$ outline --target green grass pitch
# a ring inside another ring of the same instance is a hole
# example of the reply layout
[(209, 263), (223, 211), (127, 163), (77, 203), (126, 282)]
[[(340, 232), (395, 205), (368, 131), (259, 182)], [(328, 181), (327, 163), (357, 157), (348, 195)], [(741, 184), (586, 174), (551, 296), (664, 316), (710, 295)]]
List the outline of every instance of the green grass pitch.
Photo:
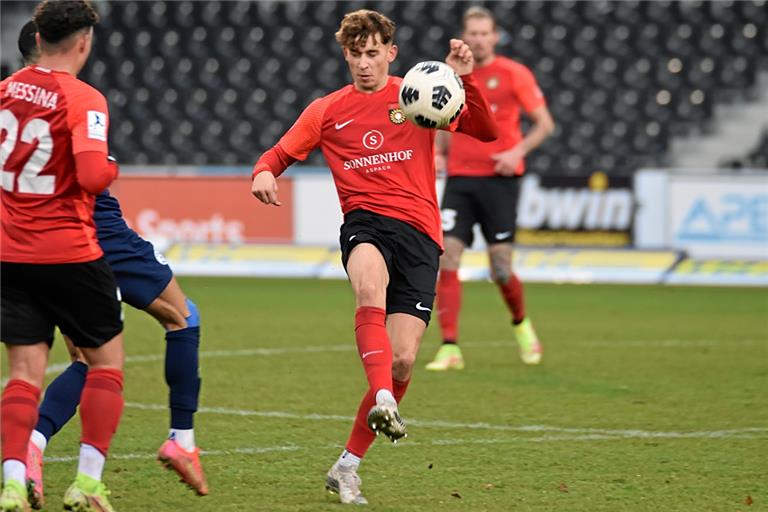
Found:
[[(362, 464), (363, 490), (375, 511), (717, 511), (768, 510), (768, 292), (764, 289), (539, 285), (527, 285), (528, 309), (546, 349), (541, 367), (523, 367), (518, 358), (503, 304), (490, 283), (466, 283), (459, 333), (468, 367), (463, 372), (431, 373), (422, 369), (436, 351), (439, 337), (436, 320), (427, 332), (410, 390), (400, 408), (411, 436), (395, 447), (379, 439)], [(167, 432), (167, 391), (163, 378), (163, 331), (145, 314), (126, 307), (126, 409), (104, 474), (117, 510), (182, 511), (244, 510), (285, 511), (340, 510), (336, 498), (323, 490), (324, 476), (345, 441), (366, 381), (353, 342), (353, 298), (346, 281), (182, 278), (182, 286), (200, 307), (203, 322), (201, 411), (196, 417), (196, 432), (212, 492), (199, 499), (158, 466), (153, 455)], [(49, 445), (45, 470), (48, 510), (61, 510), (60, 498), (75, 474), (79, 421), (73, 420)], [(64, 346), (57, 341), (50, 363), (66, 362)]]

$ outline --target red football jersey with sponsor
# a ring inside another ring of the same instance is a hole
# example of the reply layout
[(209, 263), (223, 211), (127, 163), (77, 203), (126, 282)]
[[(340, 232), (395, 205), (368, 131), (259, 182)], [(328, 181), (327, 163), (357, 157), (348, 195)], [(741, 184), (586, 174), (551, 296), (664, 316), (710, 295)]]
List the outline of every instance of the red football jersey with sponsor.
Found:
[[(542, 106), (546, 105), (546, 101), (531, 71), (525, 66), (513, 60), (497, 55), (489, 64), (483, 67), (475, 67), (472, 74), (484, 96), (491, 105), (499, 128), (499, 138), (493, 142), (485, 143), (463, 134), (454, 134), (451, 138), (447, 165), (449, 176), (495, 176), (495, 161), (491, 159), (491, 155), (510, 149), (519, 143), (523, 138), (520, 123), (521, 110), (529, 113)], [(522, 159), (516, 172), (520, 174), (524, 173), (524, 163)]]
[[(399, 108), (398, 97), (401, 78), (391, 76), (381, 90), (368, 94), (359, 91), (351, 84), (311, 103), (277, 145), (295, 160), (304, 160), (315, 147), (320, 147), (334, 178), (343, 213), (363, 209), (406, 222), (427, 235), (442, 247), (442, 232), (435, 186), (434, 149), (435, 130), (421, 128), (407, 121)], [(462, 117), (471, 116), (469, 99), (466, 107), (449, 130), (462, 129)], [(473, 84), (465, 83), (468, 98)]]
[(77, 181), (74, 155), (85, 151), (99, 151), (107, 155), (108, 110), (105, 98), (95, 89), (67, 73), (31, 65), (0, 82), (0, 162), (2, 169), (2, 235), (0, 253), (1, 261), (46, 264), (94, 261), (103, 254), (97, 242), (95, 225), (92, 218), (95, 197), (82, 189)]

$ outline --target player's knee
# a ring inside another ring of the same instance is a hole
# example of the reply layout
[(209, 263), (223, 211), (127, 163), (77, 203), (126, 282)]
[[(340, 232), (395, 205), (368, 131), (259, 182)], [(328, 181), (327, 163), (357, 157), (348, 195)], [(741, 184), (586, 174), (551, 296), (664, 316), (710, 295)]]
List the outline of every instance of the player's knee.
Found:
[(492, 255), (490, 259), (491, 263), (490, 268), (491, 277), (494, 282), (500, 284), (504, 284), (508, 282), (512, 272), (510, 261), (506, 258), (497, 258)]
[(354, 289), (358, 305), (363, 306), (373, 306), (381, 304), (384, 300), (385, 295), (383, 287), (377, 283), (371, 280), (366, 280), (357, 284)]
[(460, 255), (451, 255), (444, 253), (440, 258), (440, 268), (444, 270), (458, 270), (460, 263)]
[(440, 268), (446, 270), (458, 270), (464, 249), (464, 242), (455, 237), (446, 237), (444, 244), (445, 248), (444, 252), (440, 257)]
[(410, 375), (416, 359), (416, 354), (414, 353), (404, 352), (404, 353), (393, 354), (392, 374), (394, 379), (399, 380), (406, 380)]
[(47, 345), (41, 343), (29, 350), (25, 348), (34, 346), (26, 346), (18, 345), (14, 347), (24, 347), (26, 350), (19, 350), (13, 349), (15, 353), (13, 357), (9, 357), (9, 376), (10, 380), (19, 380), (24, 381), (38, 388), (42, 388), (44, 383), (45, 373), (45, 358), (41, 356), (45, 353), (41, 350), (44, 346), (47, 351)]
[(494, 282), (498, 284), (506, 284), (509, 280), (511, 273), (508, 269), (503, 268), (495, 269), (491, 268), (491, 277)]
[(150, 306), (146, 308), (146, 311), (156, 318), (166, 331), (176, 331), (186, 328), (188, 323), (183, 311), (175, 305), (163, 299), (157, 298)]

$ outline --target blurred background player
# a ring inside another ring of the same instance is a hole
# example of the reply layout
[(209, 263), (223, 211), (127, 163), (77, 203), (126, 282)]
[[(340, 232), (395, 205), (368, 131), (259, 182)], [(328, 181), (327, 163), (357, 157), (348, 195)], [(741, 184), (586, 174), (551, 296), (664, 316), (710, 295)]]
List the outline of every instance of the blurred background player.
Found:
[(118, 167), (108, 159), (107, 136), (109, 118), (106, 99), (96, 90), (76, 78), (90, 54), (98, 13), (84, 0), (46, 1), (37, 6), (33, 17), (39, 29), (40, 56), (37, 66), (24, 68), (0, 83), (0, 126), (5, 134), (2, 146), (2, 324), (0, 336), (7, 349), (11, 377), (2, 394), (2, 450), (4, 486), (0, 498), (0, 511), (29, 511), (25, 481), (27, 446), (38, 417), (38, 403), (55, 326), (68, 333), (91, 368), (83, 382), (80, 404), (82, 431), (77, 477), (64, 496), (65, 509), (112, 511), (101, 477), (109, 445), (119, 423), (123, 407), (123, 353), (121, 309), (116, 281), (98, 246), (92, 214), (95, 196), (117, 178)]
[[(458, 319), (461, 307), (461, 284), (457, 276), (463, 251), (472, 245), (474, 224), (479, 223), (488, 247), (491, 277), (498, 287), (511, 314), (514, 334), (519, 345), (521, 360), (527, 364), (539, 364), (542, 356), (542, 346), (526, 313), (522, 284), (512, 269), (512, 257), (520, 176), (524, 173), (524, 157), (540, 144), (554, 130), (554, 122), (532, 72), (522, 64), (494, 53), (499, 36), (493, 15), (484, 7), (471, 7), (464, 13), (462, 37), (470, 47), (476, 61), (472, 75), (494, 112), (499, 128), (499, 138), (491, 142), (483, 142), (463, 134), (439, 133), (436, 142), (436, 165), (441, 169), (447, 169), (447, 179), (442, 202), (442, 216), (445, 250), (440, 259), (440, 273), (437, 288), (438, 317), (442, 333), (443, 343), (434, 360), (427, 365), (428, 370), (463, 369), (464, 361), (458, 345)], [(534, 123), (523, 138), (519, 121), (522, 109)]]
[[(169, 388), (170, 427), (169, 438), (160, 448), (157, 456), (166, 466), (177, 471), (183, 480), (201, 495), (207, 494), (208, 490), (194, 438), (193, 415), (197, 409), (200, 385), (198, 357), (200, 334), (200, 318), (196, 305), (184, 295), (167, 262), (151, 243), (145, 240), (128, 227), (123, 217), (118, 200), (106, 190), (96, 196), (94, 215), (98, 241), (119, 285), (122, 301), (153, 316), (166, 330), (165, 378)], [(43, 501), (42, 457), (48, 442), (76, 412), (88, 368), (79, 350), (65, 336), (73, 363), (49, 384), (39, 411), (39, 420), (30, 440), (27, 471), (31, 487), (30, 500), (34, 508), (42, 507)], [(40, 56), (36, 40), (37, 29), (34, 21), (28, 21), (19, 33), (18, 46), (26, 65), (34, 64)]]
[[(365, 504), (357, 471), (361, 460), (380, 431), (394, 441), (407, 434), (397, 406), (407, 389), (420, 341), (430, 319), (442, 239), (435, 187), (434, 152), (434, 132), (405, 121), (398, 104), (400, 78), (389, 76), (389, 67), (399, 51), (394, 43), (394, 23), (383, 14), (365, 9), (346, 14), (336, 35), (352, 77), (353, 83), (311, 103), (277, 144), (261, 156), (253, 171), (252, 193), (265, 204), (280, 205), (275, 177), (296, 161), (303, 160), (319, 145), (333, 175), (344, 215), (340, 236), (342, 259), (356, 298), (355, 329), (356, 343), (370, 386), (362, 401), (347, 446), (326, 477), (327, 489), (339, 493), (342, 503)], [(451, 40), (447, 62), (465, 79), (466, 107), (452, 128), (490, 142), (497, 136), (492, 113), (469, 74), (472, 70), (472, 52), (461, 40)], [(391, 161), (384, 166), (358, 164), (360, 157), (376, 154), (403, 154), (403, 160)]]

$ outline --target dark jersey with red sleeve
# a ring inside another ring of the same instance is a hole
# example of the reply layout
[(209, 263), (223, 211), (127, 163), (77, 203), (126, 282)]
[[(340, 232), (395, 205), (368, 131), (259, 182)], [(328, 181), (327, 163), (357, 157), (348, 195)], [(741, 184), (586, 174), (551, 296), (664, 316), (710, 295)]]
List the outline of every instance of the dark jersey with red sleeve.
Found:
[[(311, 103), (275, 147), (266, 153), (255, 166), (254, 174), (267, 169), (278, 176), (290, 162), (305, 159), (314, 148), (320, 147), (333, 175), (343, 214), (362, 209), (406, 222), (425, 234), (442, 247), (442, 232), (435, 186), (434, 149), (435, 130), (421, 128), (407, 121), (399, 109), (398, 97), (401, 78), (389, 77), (385, 87), (375, 93), (364, 93), (349, 85)], [(489, 140), (496, 136), (496, 128), (488, 105), (470, 77), (465, 80), (466, 108), (450, 128)]]
[[(499, 127), (499, 137), (495, 141), (484, 143), (462, 134), (452, 135), (448, 159), (448, 176), (497, 176), (494, 170), (496, 163), (490, 156), (512, 148), (523, 139), (520, 123), (521, 111), (529, 113), (546, 104), (544, 96), (537, 83), (533, 74), (526, 66), (508, 58), (497, 56), (487, 66), (475, 67), (472, 74), (486, 99), (490, 103)], [(522, 159), (517, 170), (517, 174), (524, 173), (524, 163)]]
[(2, 251), (0, 258), (7, 262), (49, 264), (93, 261), (103, 255), (97, 241), (93, 219), (94, 195), (81, 188), (76, 170), (75, 156), (87, 152), (91, 155), (102, 153), (106, 162), (107, 148), (108, 113), (106, 100), (98, 91), (68, 73), (33, 66), (24, 68), (0, 83), (0, 162), (2, 166)]

